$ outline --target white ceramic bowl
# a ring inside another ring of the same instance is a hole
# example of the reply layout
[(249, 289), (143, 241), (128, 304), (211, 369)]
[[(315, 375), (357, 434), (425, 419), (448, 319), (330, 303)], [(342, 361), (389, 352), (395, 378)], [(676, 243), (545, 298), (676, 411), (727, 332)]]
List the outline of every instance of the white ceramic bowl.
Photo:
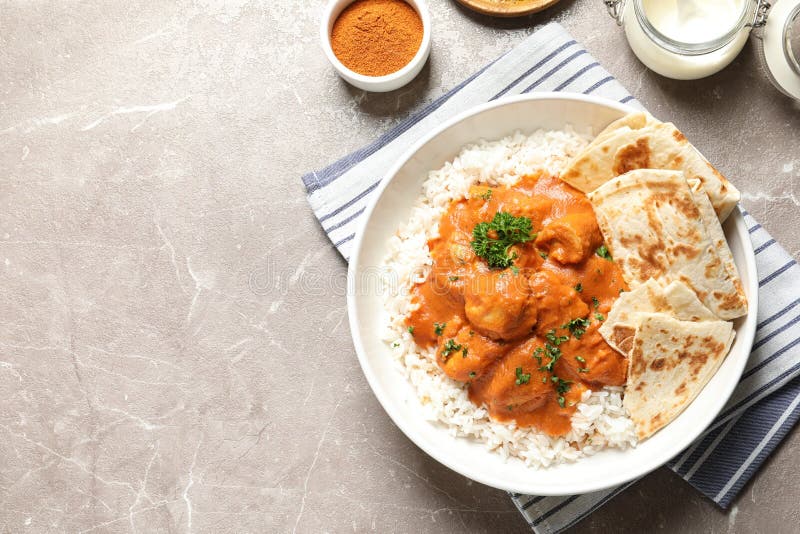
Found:
[(382, 183), (373, 203), (364, 216), (365, 223), (358, 235), (350, 262), (348, 277), (348, 308), (353, 339), (363, 371), (374, 393), (392, 419), (411, 440), (436, 460), (473, 480), (504, 490), (535, 495), (570, 495), (608, 488), (632, 480), (662, 465), (683, 450), (707, 428), (729, 398), (741, 375), (751, 348), (755, 331), (757, 299), (757, 276), (753, 251), (742, 215), (737, 208), (723, 226), (750, 303), (749, 314), (735, 322), (736, 338), (729, 354), (719, 370), (691, 405), (669, 425), (649, 439), (626, 451), (606, 450), (590, 457), (544, 469), (529, 468), (517, 460), (504, 461), (499, 454), (487, 451), (479, 441), (451, 437), (443, 427), (425, 420), (411, 386), (398, 371), (390, 348), (378, 338), (384, 315), (381, 295), (372, 275), (386, 253), (387, 240), (409, 216), (427, 173), (455, 157), (463, 146), (480, 138), (497, 139), (518, 130), (529, 133), (539, 128), (560, 129), (569, 124), (580, 130), (589, 127), (596, 133), (612, 121), (633, 110), (625, 105), (590, 96), (553, 93), (507, 99), (477, 107), (449, 121), (421, 140), (394, 165)]
[(429, 57), (431, 46), (431, 23), (430, 14), (425, 0), (404, 0), (416, 10), (422, 19), (423, 27), (423, 37), (419, 50), (409, 63), (399, 70), (384, 76), (367, 76), (353, 71), (344, 66), (333, 52), (330, 42), (330, 36), (334, 23), (342, 11), (355, 0), (330, 0), (325, 9), (321, 22), (320, 35), (322, 47), (328, 59), (340, 76), (345, 80), (356, 87), (370, 92), (388, 92), (399, 88), (407, 84), (417, 76)]

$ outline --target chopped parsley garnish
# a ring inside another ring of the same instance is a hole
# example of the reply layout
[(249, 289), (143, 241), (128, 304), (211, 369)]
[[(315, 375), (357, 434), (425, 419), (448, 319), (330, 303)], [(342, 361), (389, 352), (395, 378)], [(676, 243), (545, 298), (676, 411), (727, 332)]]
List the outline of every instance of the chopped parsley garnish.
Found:
[(546, 260), (548, 258), (548, 254), (547, 253), (543, 251), (539, 251), (539, 255), (544, 259)]
[(560, 358), (562, 355), (561, 350), (553, 346), (548, 343), (546, 346), (546, 351), (547, 355), (550, 359), (548, 363), (540, 366), (537, 370), (544, 372), (552, 372), (555, 364)]
[(409, 333), (413, 335), (414, 331), (414, 326), (409, 326), (407, 330), (408, 330)]
[(587, 368), (578, 368), (578, 372), (581, 373), (588, 373), (589, 371), (589, 369)]
[(449, 339), (444, 343), (443, 349), (441, 353), (445, 361), (450, 357), (452, 353), (463, 350), (465, 348), (460, 344), (456, 343), (454, 339)]
[(468, 348), (467, 346), (463, 346), (462, 351), (462, 357), (465, 358), (467, 357), (468, 353)]
[(440, 336), (442, 335), (447, 323), (436, 323), (435, 321), (434, 326), (434, 332), (436, 336)]
[(599, 313), (595, 313), (594, 316), (596, 320), (600, 321), (604, 321), (605, 319), (603, 315)]
[(547, 378), (548, 377), (544, 376), (542, 378), (542, 383), (546, 383), (547, 382)]
[(531, 373), (523, 373), (523, 367), (517, 367), (515, 371), (516, 376), (516, 380), (515, 382), (517, 386), (529, 383), (531, 377)]
[(578, 283), (574, 288), (576, 292), (581, 293), (583, 289), (581, 283)]
[(486, 201), (489, 201), (492, 197), (493, 190), (492, 189), (488, 189), (487, 191), (480, 195), (479, 196)]
[(588, 319), (576, 318), (561, 326), (561, 328), (568, 329), (575, 338), (580, 339), (585, 333), (585, 329), (589, 326), (590, 322)]
[[(557, 346), (569, 339), (569, 336), (555, 336), (555, 330), (551, 330), (545, 334), (547, 341), (544, 348), (539, 347), (534, 350), (533, 356), (540, 365), (538, 369), (539, 371), (548, 372), (552, 372), (555, 364), (562, 355), (561, 351)], [(549, 360), (547, 364), (543, 364), (543, 356), (547, 356)]]
[(593, 296), (592, 299), (593, 304), (595, 309), (597, 309), (598, 308), (600, 303), (598, 299), (596, 299), (598, 298)]
[(604, 244), (597, 248), (596, 250), (596, 254), (602, 258), (607, 259), (605, 260), (613, 261), (613, 259), (606, 245)]
[(391, 346), (394, 348), (396, 348), (400, 346), (400, 343), (396, 341), (394, 342), (393, 342)]
[(518, 275), (520, 271), (520, 270), (517, 266), (513, 265), (511, 267), (512, 272), (516, 275)]
[(569, 336), (555, 336), (555, 330), (551, 330), (544, 335), (548, 341), (555, 346), (557, 346), (564, 342), (568, 341)]
[(575, 358), (578, 362), (583, 363), (587, 362), (586, 361), (583, 357), (579, 356), (575, 356)]
[(557, 400), (560, 407), (565, 408), (565, 399), (563, 395), (567, 393), (570, 389), (570, 385), (572, 384), (572, 381), (562, 379), (554, 375), (551, 379), (555, 385), (556, 392), (558, 395)]
[(541, 366), (542, 360), (542, 355), (544, 352), (544, 348), (540, 347), (537, 347), (534, 351), (533, 356), (537, 361)]
[(455, 281), (459, 280), (459, 276), (450, 276), (448, 277), (450, 281)]
[(469, 374), (470, 379), (471, 378), (475, 378), (476, 377), (476, 373), (473, 371), (472, 370)]
[(515, 217), (507, 212), (497, 212), (491, 222), (480, 222), (473, 229), (473, 239), (471, 245), (475, 253), (486, 261), (490, 268), (502, 269), (510, 267), (517, 256), (516, 253), (509, 257), (508, 252), (511, 246), (518, 243), (524, 243), (536, 238), (536, 234), (532, 234), (532, 224), (531, 219), (524, 217)]

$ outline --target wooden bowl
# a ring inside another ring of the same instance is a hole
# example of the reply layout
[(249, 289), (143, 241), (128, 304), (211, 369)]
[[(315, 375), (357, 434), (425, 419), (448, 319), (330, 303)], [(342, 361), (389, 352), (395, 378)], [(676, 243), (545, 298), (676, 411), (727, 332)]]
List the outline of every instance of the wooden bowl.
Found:
[(560, 0), (456, 0), (461, 4), (473, 10), (486, 15), (501, 17), (517, 17), (531, 14), (542, 10), (558, 2)]

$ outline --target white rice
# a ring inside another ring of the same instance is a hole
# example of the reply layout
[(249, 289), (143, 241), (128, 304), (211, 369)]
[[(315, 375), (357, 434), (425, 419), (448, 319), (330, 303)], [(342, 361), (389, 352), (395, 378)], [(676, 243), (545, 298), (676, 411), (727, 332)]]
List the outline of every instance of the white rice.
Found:
[(528, 466), (545, 467), (587, 456), (607, 447), (627, 448), (636, 444), (633, 424), (622, 407), (622, 387), (607, 387), (600, 391), (585, 392), (572, 419), (572, 429), (566, 436), (554, 438), (532, 428), (517, 428), (515, 424), (493, 421), (485, 408), (476, 406), (468, 398), (467, 385), (448, 378), (435, 362), (435, 349), (423, 349), (414, 342), (404, 323), (405, 318), (412, 309), (410, 290), (414, 284), (424, 280), (432, 262), (427, 245), (427, 240), (438, 235), (438, 222), (450, 201), (468, 196), (469, 187), (478, 182), (494, 185), (512, 185), (525, 175), (545, 170), (556, 175), (565, 164), (588, 144), (589, 137), (568, 131), (538, 131), (528, 136), (518, 133), (495, 142), (482, 141), (464, 148), (453, 161), (430, 173), (423, 187), (424, 195), (417, 201), (409, 221), (390, 239), (389, 252), (384, 261), (386, 327), (383, 338), (392, 348), (402, 373), (412, 385), (429, 421), (445, 426), (452, 435), (482, 441), (490, 449), (508, 458), (518, 458)]

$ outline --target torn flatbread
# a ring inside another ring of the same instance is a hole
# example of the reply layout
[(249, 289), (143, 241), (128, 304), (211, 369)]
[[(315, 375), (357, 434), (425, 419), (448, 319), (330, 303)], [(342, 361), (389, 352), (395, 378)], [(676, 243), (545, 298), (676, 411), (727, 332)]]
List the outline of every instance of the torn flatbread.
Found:
[(628, 358), (632, 347), (635, 334), (643, 313), (663, 313), (682, 321), (698, 321), (719, 320), (716, 316), (702, 304), (695, 293), (684, 282), (674, 281), (665, 287), (652, 278), (630, 291), (622, 293), (614, 303), (599, 331), (608, 344)]
[(682, 172), (642, 169), (629, 172), (611, 180), (587, 195), (592, 203), (608, 248), (619, 265), (629, 286), (635, 288), (653, 278), (664, 285), (678, 280), (690, 287), (705, 306), (720, 319), (733, 319), (747, 314), (747, 301), (728, 246), (723, 237), (719, 221), (698, 207), (697, 201), (702, 202), (702, 196), (691, 190)]
[(561, 179), (585, 193), (592, 191), (617, 176), (632, 170), (645, 168), (683, 171), (688, 178), (698, 179), (703, 185), (720, 220), (724, 221), (740, 199), (740, 192), (705, 159), (673, 124), (661, 122), (644, 113), (634, 113), (611, 124), (580, 154), (576, 157), (562, 173)]
[(705, 321), (697, 322), (681, 321), (661, 313), (643, 314), (635, 335), (629, 363), (629, 370), (623, 405), (632, 419), (639, 441), (647, 438), (672, 421), (689, 405), (713, 376), (721, 364), (731, 345), (734, 335), (732, 324), (727, 321)]

